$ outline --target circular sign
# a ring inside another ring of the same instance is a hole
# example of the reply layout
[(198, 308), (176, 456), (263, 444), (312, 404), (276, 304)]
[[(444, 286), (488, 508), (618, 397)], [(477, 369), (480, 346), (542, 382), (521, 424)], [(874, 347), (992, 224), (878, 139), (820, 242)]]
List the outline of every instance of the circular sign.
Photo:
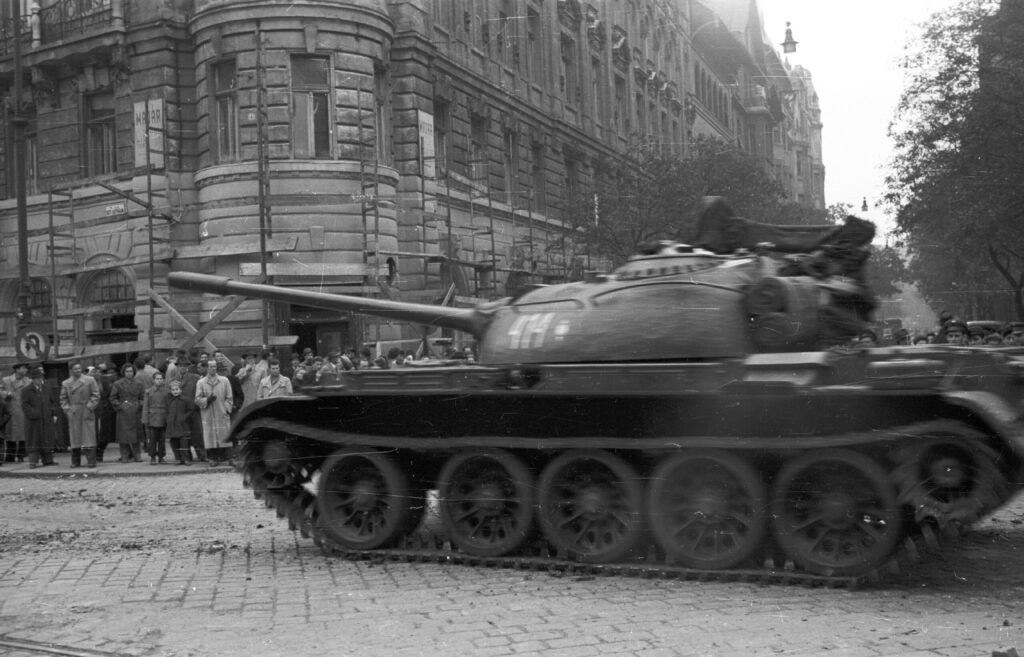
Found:
[(46, 336), (42, 333), (36, 330), (28, 329), (19, 333), (17, 337), (17, 350), (20, 357), (26, 360), (35, 361), (41, 361), (46, 359), (48, 355), (49, 345)]

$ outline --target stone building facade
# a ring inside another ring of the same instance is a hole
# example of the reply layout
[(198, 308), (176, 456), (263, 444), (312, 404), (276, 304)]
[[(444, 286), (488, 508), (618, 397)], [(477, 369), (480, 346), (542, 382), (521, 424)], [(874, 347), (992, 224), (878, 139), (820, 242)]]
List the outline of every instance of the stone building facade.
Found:
[[(822, 208), (821, 125), (809, 73), (786, 66), (766, 43), (753, 0), (43, 0), (21, 1), (22, 21), (15, 26), (7, 3), (0, 14), (0, 90), (6, 110), (0, 122), (0, 290), (0, 362), (22, 358), (15, 345), (28, 327), (46, 338), (50, 359), (97, 358), (194, 346), (235, 351), (258, 346), (327, 348), (418, 338), (415, 328), (287, 304), (200, 296), (166, 287), (168, 270), (198, 271), (312, 290), (428, 302), (470, 303), (506, 295), (525, 283), (566, 281), (580, 273), (580, 258), (565, 246), (565, 191), (593, 185), (602, 166), (640, 134), (681, 155), (696, 134), (715, 134), (761, 157), (798, 202)], [(17, 130), (11, 118), (17, 108), (27, 120), (24, 130), (29, 281), (20, 277), (15, 182)], [(22, 98), (14, 98), (14, 39), (21, 43)], [(29, 299), (29, 322), (16, 317), (21, 297)], [(722, 39), (730, 41), (730, 57), (714, 55)]]

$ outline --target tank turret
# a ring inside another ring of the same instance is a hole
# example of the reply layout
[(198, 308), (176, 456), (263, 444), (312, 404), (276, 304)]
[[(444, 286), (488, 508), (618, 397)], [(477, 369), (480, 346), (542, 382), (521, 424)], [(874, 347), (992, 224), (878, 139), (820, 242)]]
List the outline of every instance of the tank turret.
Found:
[(573, 283), (534, 287), (520, 295), (469, 309), (322, 293), (232, 281), (228, 278), (181, 272), (170, 273), (168, 282), (175, 287), (224, 295), (235, 294), (455, 329), (473, 334), (478, 341), (481, 362), (493, 365), (505, 364), (664, 361), (742, 357), (755, 352), (806, 350), (847, 340), (867, 324), (874, 303), (862, 278), (867, 246), (874, 234), (874, 225), (850, 216), (843, 225), (799, 227), (771, 226), (736, 217), (723, 201), (707, 199), (698, 223), (698, 235), (694, 246), (664, 242), (646, 248), (612, 273)]

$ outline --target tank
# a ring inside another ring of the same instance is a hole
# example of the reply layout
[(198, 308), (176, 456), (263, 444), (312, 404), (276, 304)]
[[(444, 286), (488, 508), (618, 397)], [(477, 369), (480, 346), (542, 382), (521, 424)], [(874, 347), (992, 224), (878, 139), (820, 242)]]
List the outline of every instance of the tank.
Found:
[(850, 340), (869, 323), (874, 302), (863, 275), (874, 225), (851, 216), (840, 226), (793, 227), (761, 225), (735, 216), (721, 199), (710, 199), (701, 212), (693, 244), (652, 244), (615, 271), (576, 283), (533, 287), (516, 296), (469, 309), (309, 292), (185, 272), (170, 273), (171, 286), (207, 293), (255, 297), (465, 331), (476, 338), (480, 360), (344, 372), (336, 381), (249, 405), (232, 421), (244, 483), (283, 517), (326, 550), (353, 558), (422, 559), (695, 576), (859, 584), (897, 572), (1010, 499), (1022, 478), (1021, 359), (1013, 350), (948, 346), (851, 348)]

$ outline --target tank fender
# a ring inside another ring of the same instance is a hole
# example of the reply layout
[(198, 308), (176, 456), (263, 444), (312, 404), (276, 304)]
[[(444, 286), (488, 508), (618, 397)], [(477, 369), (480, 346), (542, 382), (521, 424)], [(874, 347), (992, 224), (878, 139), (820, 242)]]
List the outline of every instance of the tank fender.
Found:
[[(237, 429), (243, 424), (252, 418), (267, 415), (266, 408), (274, 406), (278, 407), (286, 405), (292, 406), (302, 402), (311, 402), (315, 403), (319, 402), (319, 398), (303, 394), (294, 394), (286, 397), (274, 397), (262, 400), (258, 400), (245, 406), (233, 417), (230, 432), (234, 435)], [(273, 415), (275, 411), (271, 410), (269, 414)]]
[(1020, 419), (1021, 414), (1019, 409), (1005, 398), (990, 392), (978, 390), (968, 390), (964, 391), (946, 391), (940, 394), (944, 400), (952, 405), (968, 410), (980, 419), (997, 435), (1004, 439), (1020, 460), (1024, 464), (1024, 424)]

